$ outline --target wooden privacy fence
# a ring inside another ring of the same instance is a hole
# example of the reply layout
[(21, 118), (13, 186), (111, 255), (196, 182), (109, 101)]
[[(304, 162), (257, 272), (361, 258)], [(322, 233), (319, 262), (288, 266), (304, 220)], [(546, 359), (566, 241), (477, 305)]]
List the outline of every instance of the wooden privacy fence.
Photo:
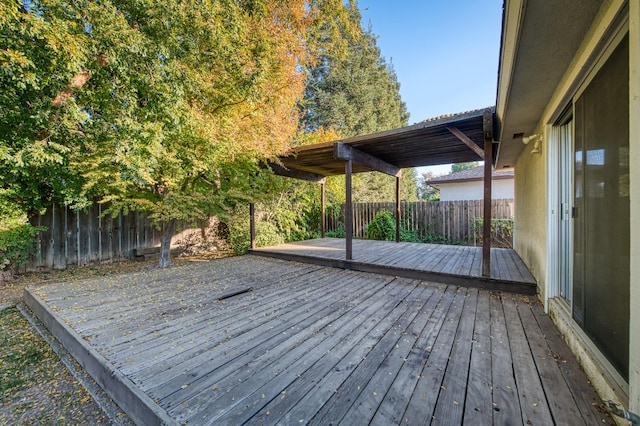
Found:
[[(434, 236), (433, 240), (452, 243), (477, 245), (481, 244), (481, 227), (483, 212), (483, 200), (462, 200), (460, 201), (437, 201), (401, 202), (401, 216), (402, 228), (414, 232), (423, 240)], [(386, 210), (393, 213), (395, 209), (395, 202), (382, 202), (378, 203), (353, 203), (353, 230), (355, 238), (366, 238), (367, 225), (372, 221), (378, 212)], [(514, 213), (514, 199), (498, 199), (492, 201), (492, 218), (497, 222), (504, 220), (510, 232), (511, 228), (508, 224), (512, 221)], [(327, 213), (327, 229), (328, 233), (334, 232), (344, 226), (344, 206), (340, 209), (329, 209)], [(511, 246), (511, 235), (507, 241), (499, 242), (505, 239), (503, 234), (497, 242), (495, 234), (492, 243), (498, 246)], [(505, 227), (493, 226), (498, 232)]]
[[(33, 219), (32, 224), (47, 228), (38, 234), (29, 264), (18, 266), (16, 272), (22, 272), (55, 269), (65, 269), (70, 266), (82, 266), (94, 263), (106, 263), (134, 257), (134, 250), (160, 246), (161, 234), (142, 213), (134, 212), (125, 215), (121, 213), (115, 217), (108, 215), (102, 216), (102, 205), (98, 204), (83, 210), (74, 210), (64, 206), (54, 205), (44, 214)], [(179, 232), (173, 237), (172, 246), (183, 248), (211, 239), (211, 235), (215, 233), (215, 219), (211, 219), (208, 223), (203, 223), (199, 228), (185, 222), (178, 222), (176, 228)]]

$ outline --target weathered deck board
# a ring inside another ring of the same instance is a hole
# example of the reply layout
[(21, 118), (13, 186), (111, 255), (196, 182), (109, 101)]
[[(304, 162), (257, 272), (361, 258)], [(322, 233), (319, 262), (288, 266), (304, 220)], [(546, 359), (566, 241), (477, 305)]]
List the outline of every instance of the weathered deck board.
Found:
[(522, 425), (521, 411), (513, 369), (513, 360), (509, 338), (507, 331), (506, 322), (510, 319), (505, 317), (501, 298), (492, 295), (490, 299), (491, 337), (492, 374), (493, 424), (507, 424)]
[(550, 409), (556, 422), (562, 424), (579, 424), (580, 414), (577, 405), (568, 403), (572, 396), (568, 386), (563, 378), (559, 367), (553, 356), (535, 319), (533, 312), (527, 307), (519, 303), (517, 309), (523, 324), (525, 333), (538, 374), (543, 386), (547, 388), (561, 389), (557, 396), (548, 401)]
[(563, 378), (567, 385), (580, 412), (579, 418), (583, 419), (588, 426), (599, 422), (601, 417), (601, 413), (598, 409), (601, 405), (601, 401), (594, 392), (588, 381), (585, 380), (585, 375), (577, 363), (573, 361), (575, 359), (570, 350), (564, 342), (558, 330), (553, 324), (548, 315), (545, 314), (540, 304), (532, 306), (532, 311), (538, 323), (547, 344), (546, 350), (553, 358), (560, 370)]
[(493, 408), (491, 403), (492, 399), (491, 358), (490, 306), (488, 295), (481, 291), (477, 301), (469, 370), (469, 375), (466, 390), (466, 396), (464, 418), (464, 423), (482, 425), (491, 424)]
[(552, 418), (546, 398), (527, 339), (517, 309), (518, 300), (514, 298), (506, 298), (503, 302), (503, 308), (505, 313), (507, 330), (510, 343), (516, 382), (519, 388), (527, 389), (526, 393), (522, 390), (518, 393), (523, 424), (553, 424)]
[(440, 425), (458, 425), (462, 423), (464, 412), (464, 406), (460, 404), (465, 398), (469, 371), (470, 355), (472, 346), (468, 343), (472, 341), (475, 316), (477, 309), (477, 289), (470, 289), (468, 293), (458, 326), (450, 357), (442, 384), (433, 418)]
[[(88, 355), (102, 360), (107, 369), (96, 378), (120, 378), (144, 397), (119, 401), (129, 412), (146, 413), (138, 422), (153, 424), (156, 412), (178, 424), (397, 424), (501, 424), (534, 422), (584, 424), (611, 423), (590, 404), (598, 399), (538, 303), (521, 296), (463, 287), (248, 256), (186, 266), (164, 273), (158, 270), (127, 276), (125, 280), (97, 279), (30, 290), (26, 299), (35, 312), (47, 311), (93, 349), (75, 354), (82, 364)], [(471, 264), (472, 250), (463, 249), (463, 259), (446, 259), (452, 269)], [(219, 302), (218, 296), (254, 286), (253, 290)], [(145, 404), (148, 410), (132, 410), (127, 404)], [(448, 250), (439, 248), (443, 257)]]
[(536, 293), (536, 282), (522, 261), (513, 250), (497, 248), (491, 250), (491, 277), (482, 277), (482, 247), (456, 246), (429, 244), (360, 240), (353, 240), (353, 260), (345, 260), (344, 239), (324, 238), (253, 249), (252, 253), (257, 255), (318, 264), (328, 266), (421, 279), (459, 285), (467, 285), (497, 291), (507, 291), (532, 295)]
[(394, 382), (387, 392), (373, 419), (373, 424), (397, 424), (406, 423), (403, 416), (418, 381), (421, 377), (418, 369), (425, 365), (430, 354), (430, 348), (432, 348), (456, 294), (456, 288), (450, 285), (433, 311), (428, 323), (420, 334), (416, 337), (415, 342), (409, 353)]
[[(262, 337), (274, 329), (278, 330), (278, 324), (285, 322), (294, 326), (296, 320), (301, 320), (309, 312), (299, 312), (299, 307), (306, 304), (308, 298), (319, 296), (311, 310), (311, 314), (320, 307), (322, 302), (328, 298), (327, 293), (322, 298), (322, 288), (312, 288), (304, 296), (304, 300), (292, 292), (285, 290), (278, 292), (275, 298), (270, 294), (262, 299), (260, 308), (250, 310), (246, 309), (252, 296), (235, 299), (236, 307), (230, 307), (230, 303), (223, 303), (226, 313), (224, 321), (219, 319), (219, 312), (213, 316), (206, 314), (206, 323), (198, 322), (181, 327), (172, 328), (171, 333), (163, 334), (162, 345), (158, 345), (159, 337), (148, 339), (144, 345), (130, 345), (130, 351), (120, 351), (120, 356), (129, 358), (136, 364), (140, 364), (146, 357), (147, 350), (155, 350), (163, 354), (162, 358), (158, 358), (154, 363), (163, 361), (175, 368), (182, 368), (189, 369), (188, 365), (181, 365), (182, 358), (194, 363), (193, 357), (200, 352), (212, 350), (224, 340), (242, 336), (244, 340), (251, 340)], [(176, 355), (169, 347), (189, 343), (193, 338), (199, 342), (191, 345), (189, 351), (183, 351)], [(348, 284), (348, 280), (337, 280), (334, 284), (334, 291), (341, 291)], [(269, 318), (258, 326), (256, 318)], [(238, 351), (238, 347), (232, 346), (230, 350)], [(156, 375), (155, 380), (161, 379)]]

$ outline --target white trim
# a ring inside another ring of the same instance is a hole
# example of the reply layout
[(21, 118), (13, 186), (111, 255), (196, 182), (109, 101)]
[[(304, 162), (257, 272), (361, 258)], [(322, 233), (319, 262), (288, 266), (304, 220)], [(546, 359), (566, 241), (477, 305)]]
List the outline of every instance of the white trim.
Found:
[(501, 112), (505, 112), (515, 67), (515, 61), (519, 46), (520, 34), (524, 17), (525, 0), (513, 0), (504, 2), (502, 37), (501, 42), (501, 53), (498, 77), (498, 88), (503, 90), (498, 90), (498, 98), (496, 101), (496, 111)]
[(549, 299), (556, 297), (560, 295), (559, 268), (559, 232), (558, 228), (559, 218), (559, 181), (560, 177), (559, 168), (561, 126), (548, 126), (547, 155), (547, 204), (548, 208), (547, 223), (547, 263), (545, 283), (546, 281), (546, 295), (543, 295), (545, 312), (549, 313)]

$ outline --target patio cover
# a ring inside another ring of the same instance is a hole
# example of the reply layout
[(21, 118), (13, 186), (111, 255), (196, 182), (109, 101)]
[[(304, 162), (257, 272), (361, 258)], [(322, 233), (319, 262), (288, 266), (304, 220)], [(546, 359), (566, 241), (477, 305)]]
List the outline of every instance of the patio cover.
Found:
[[(322, 183), (323, 231), (324, 237), (324, 177), (345, 174), (347, 199), (345, 212), (346, 242), (346, 260), (352, 260), (351, 225), (352, 210), (351, 199), (351, 173), (376, 171), (388, 174), (396, 177), (396, 240), (399, 241), (399, 227), (400, 209), (399, 194), (401, 169), (491, 159), (484, 164), (493, 164), (494, 107), (430, 119), (411, 126), (325, 143), (299, 147), (293, 149), (269, 164), (275, 174)], [(489, 276), (490, 272), (491, 167), (485, 167), (484, 190), (483, 269), (483, 275)], [(252, 248), (255, 233), (252, 219)]]
[[(343, 144), (400, 169), (445, 164), (477, 161), (484, 159), (484, 139), (493, 140), (493, 116), (494, 108), (486, 108), (463, 113), (430, 119), (410, 126), (332, 142), (299, 147), (293, 149), (277, 159), (286, 170), (276, 166), (273, 171), (277, 174), (292, 175), (301, 172), (300, 177), (304, 179), (305, 173), (311, 173), (306, 180), (314, 180), (329, 176), (345, 174), (344, 159), (336, 157), (335, 148), (337, 144)], [(364, 164), (354, 160), (353, 173), (377, 171), (395, 175), (370, 164)], [(491, 135), (484, 135), (487, 130)]]

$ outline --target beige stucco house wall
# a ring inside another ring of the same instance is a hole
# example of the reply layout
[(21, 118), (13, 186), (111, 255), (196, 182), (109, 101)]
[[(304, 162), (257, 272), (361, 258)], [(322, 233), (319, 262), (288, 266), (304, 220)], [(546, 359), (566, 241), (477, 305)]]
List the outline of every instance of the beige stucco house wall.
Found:
[[(500, 127), (500, 141), (495, 168), (515, 167), (516, 222), (514, 232), (514, 247), (538, 281), (540, 298), (602, 398), (615, 400), (634, 413), (640, 413), (640, 219), (640, 104), (640, 2), (620, 0), (598, 1), (594, 0), (554, 2), (543, 0), (505, 0), (496, 113)], [(629, 330), (628, 344), (629, 352), (628, 380), (619, 375), (591, 339), (572, 318), (571, 307), (559, 301), (557, 270), (557, 234), (553, 221), (558, 207), (551, 202), (557, 194), (558, 178), (553, 129), (564, 109), (588, 82), (589, 74), (594, 73), (606, 58), (607, 53), (620, 39), (620, 34), (629, 36), (629, 196), (630, 201)], [(531, 145), (523, 145), (523, 136), (535, 135), (539, 137), (539, 152), (532, 153)]]
[[(513, 244), (515, 249), (523, 260), (538, 283), (539, 294), (545, 294), (546, 254), (546, 216), (539, 213), (546, 210), (546, 163), (542, 154), (529, 154), (529, 150), (525, 150), (523, 155), (518, 158), (515, 168), (516, 172), (514, 189), (517, 199), (515, 208), (514, 239)], [(526, 193), (526, 197), (521, 195)]]

